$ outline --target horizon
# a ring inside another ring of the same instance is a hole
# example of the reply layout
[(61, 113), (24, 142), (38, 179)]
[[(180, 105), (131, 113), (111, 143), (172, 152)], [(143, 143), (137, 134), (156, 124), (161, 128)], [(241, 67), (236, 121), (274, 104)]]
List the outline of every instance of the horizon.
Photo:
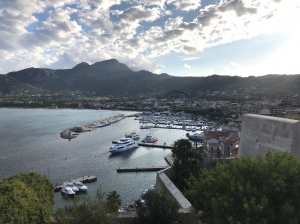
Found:
[(171, 0), (127, 0), (123, 1), (119, 0), (66, 0), (34, 0), (29, 2), (14, 0), (3, 0), (0, 4), (0, 24), (2, 32), (0, 39), (0, 73), (5, 74), (31, 67), (57, 69), (69, 69), (82, 62), (93, 64), (104, 60), (115, 59), (124, 64), (134, 71), (146, 70), (157, 74), (166, 73), (172, 76), (179, 76), (183, 77), (192, 76), (206, 77), (214, 74), (228, 76), (255, 77), (273, 74), (284, 75), (295, 75), (300, 74), (300, 67), (296, 61), (300, 56), (300, 47), (298, 43), (300, 32), (297, 28), (296, 23), (300, 18), (300, 3), (283, 0), (269, 0), (262, 2), (255, 0), (216, 0), (212, 5), (210, 0), (183, 0), (179, 1)]

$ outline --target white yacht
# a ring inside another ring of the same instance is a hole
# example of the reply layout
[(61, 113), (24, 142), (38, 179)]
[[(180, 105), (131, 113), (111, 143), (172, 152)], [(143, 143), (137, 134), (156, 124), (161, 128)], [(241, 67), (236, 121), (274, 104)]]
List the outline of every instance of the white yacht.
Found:
[(79, 190), (76, 185), (73, 185), (75, 184), (70, 182), (66, 184), (66, 186), (71, 188), (75, 193), (79, 191)]
[(74, 184), (79, 190), (80, 191), (87, 191), (88, 189), (88, 187), (81, 182), (75, 182)]
[(114, 145), (111, 148), (110, 146), (109, 152), (113, 153), (125, 151), (132, 148), (136, 148), (139, 147), (138, 143), (131, 138), (121, 138), (118, 142), (118, 143)]
[(62, 191), (60, 191), (62, 196), (73, 197), (75, 196), (75, 192), (71, 189), (73, 188), (67, 187), (65, 187), (60, 190)]

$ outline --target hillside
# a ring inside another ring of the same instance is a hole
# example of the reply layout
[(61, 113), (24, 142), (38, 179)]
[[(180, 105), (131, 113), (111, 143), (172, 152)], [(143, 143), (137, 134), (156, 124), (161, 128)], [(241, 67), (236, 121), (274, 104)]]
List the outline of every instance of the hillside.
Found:
[(299, 93), (300, 89), (300, 75), (269, 75), (258, 77), (253, 76), (244, 78), (237, 76), (224, 76), (214, 75), (206, 77), (177, 77), (166, 74), (156, 74), (143, 70), (137, 72), (133, 71), (124, 64), (120, 63), (116, 59), (111, 59), (90, 65), (84, 61), (71, 69), (60, 69), (56, 70), (44, 68), (29, 68), (15, 72), (11, 72), (5, 75), (0, 75), (0, 92), (5, 93), (10, 93), (13, 91), (47, 91), (51, 92), (80, 91), (84, 93), (93, 92), (99, 96), (106, 96), (110, 95), (117, 96), (133, 96), (139, 94), (166, 94), (173, 91), (186, 92), (194, 93), (199, 91), (203, 92), (226, 91), (245, 91), (250, 90), (254, 92), (273, 93), (280, 93), (290, 94)]

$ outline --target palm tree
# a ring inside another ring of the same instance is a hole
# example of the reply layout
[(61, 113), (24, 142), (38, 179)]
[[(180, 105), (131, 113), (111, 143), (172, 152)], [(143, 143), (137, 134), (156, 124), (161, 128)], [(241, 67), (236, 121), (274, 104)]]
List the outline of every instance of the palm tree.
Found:
[(173, 168), (175, 180), (176, 183), (178, 188), (183, 189), (187, 186), (185, 180), (192, 176), (198, 176), (202, 167), (203, 160), (202, 156), (193, 150), (192, 147), (191, 143), (186, 139), (180, 139), (174, 143), (174, 147), (172, 150), (172, 154), (174, 159)]
[(118, 209), (121, 205), (122, 201), (119, 194), (115, 191), (110, 191), (106, 198), (108, 205), (112, 211), (117, 211)]

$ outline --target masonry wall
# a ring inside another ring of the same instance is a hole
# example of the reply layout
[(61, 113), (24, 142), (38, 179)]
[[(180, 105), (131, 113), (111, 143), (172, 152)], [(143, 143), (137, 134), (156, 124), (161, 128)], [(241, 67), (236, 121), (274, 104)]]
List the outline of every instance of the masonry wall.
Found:
[(239, 150), (238, 157), (249, 155), (252, 157), (256, 157), (256, 155), (260, 154), (264, 154), (268, 150), (273, 152), (280, 151), (285, 151), (289, 150), (293, 153), (300, 158), (300, 122), (296, 120), (286, 119), (253, 114), (248, 114), (243, 117), (242, 128), (240, 138), (240, 145)]

